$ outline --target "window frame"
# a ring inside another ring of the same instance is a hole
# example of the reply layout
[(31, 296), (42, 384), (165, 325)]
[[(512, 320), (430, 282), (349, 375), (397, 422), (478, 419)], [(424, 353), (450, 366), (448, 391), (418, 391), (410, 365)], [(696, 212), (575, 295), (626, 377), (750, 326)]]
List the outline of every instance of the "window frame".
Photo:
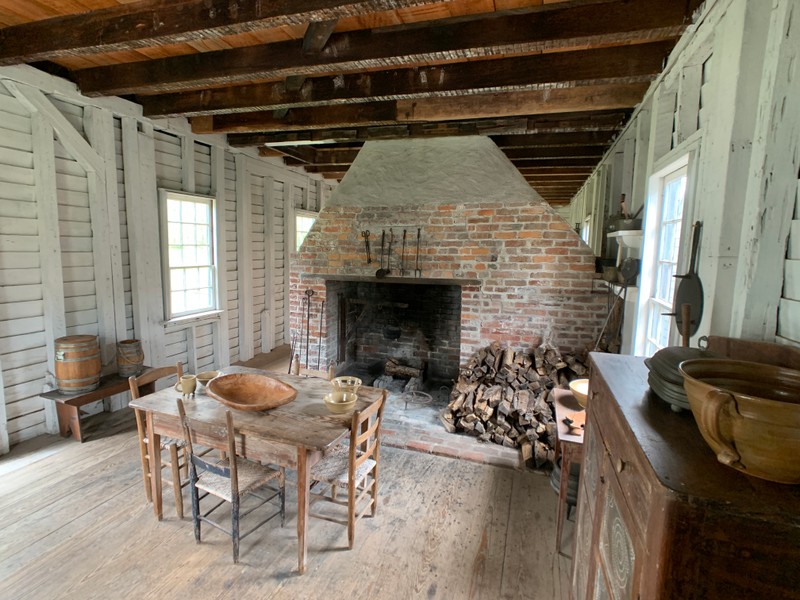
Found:
[[(159, 228), (160, 234), (159, 251), (161, 256), (162, 292), (166, 323), (189, 319), (204, 315), (213, 314), (220, 311), (219, 288), (219, 271), (217, 251), (218, 240), (217, 231), (217, 200), (215, 196), (162, 188), (158, 188), (159, 210)], [(172, 305), (172, 297), (171, 268), (169, 259), (168, 210), (167, 205), (169, 199), (175, 199), (200, 203), (210, 207), (210, 219), (208, 224), (210, 264), (205, 266), (209, 266), (211, 271), (211, 290), (212, 306), (173, 314)]]
[[(695, 221), (695, 193), (699, 178), (699, 162), (701, 151), (701, 132), (697, 132), (679, 147), (670, 152), (656, 162), (647, 183), (647, 198), (644, 217), (644, 227), (640, 284), (636, 309), (636, 321), (633, 339), (633, 354), (639, 356), (647, 356), (648, 305), (653, 292), (653, 271), (658, 241), (657, 230), (660, 223), (660, 197), (662, 180), (671, 173), (685, 167), (687, 181), (685, 190), (677, 266), (678, 271), (682, 273), (687, 270), (690, 254), (691, 227), (686, 225)], [(669, 345), (676, 345), (679, 341), (679, 333), (672, 321), (670, 325)]]

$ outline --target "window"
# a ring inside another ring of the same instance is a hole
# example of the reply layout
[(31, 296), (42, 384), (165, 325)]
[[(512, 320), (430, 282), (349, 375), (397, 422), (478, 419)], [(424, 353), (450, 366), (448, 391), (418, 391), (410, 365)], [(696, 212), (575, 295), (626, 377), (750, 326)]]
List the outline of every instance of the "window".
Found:
[(581, 239), (588, 245), (590, 244), (591, 224), (592, 215), (588, 215), (584, 220), (583, 225), (580, 232)]
[(296, 218), (296, 250), (299, 251), (303, 241), (315, 222), (317, 217), (316, 213), (298, 211)]
[(650, 356), (660, 349), (670, 345), (670, 329), (673, 318), (664, 313), (673, 313), (673, 307), (679, 251), (687, 181), (687, 168), (683, 166), (658, 177), (658, 191), (652, 242), (653, 253), (649, 290), (646, 309), (646, 324), (644, 354)]
[(215, 252), (214, 243), (214, 198), (164, 190), (160, 190), (162, 240), (166, 240), (166, 252), (162, 246), (162, 256), (164, 268), (164, 289), (166, 312), (168, 319), (211, 311), (217, 309)]

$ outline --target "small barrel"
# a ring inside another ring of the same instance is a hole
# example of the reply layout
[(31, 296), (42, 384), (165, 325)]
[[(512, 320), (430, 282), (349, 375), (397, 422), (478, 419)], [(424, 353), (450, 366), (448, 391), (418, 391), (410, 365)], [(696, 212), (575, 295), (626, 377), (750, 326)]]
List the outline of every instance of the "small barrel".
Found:
[(64, 336), (55, 340), (55, 374), (57, 387), (60, 392), (68, 394), (84, 393), (96, 389), (99, 385), (101, 369), (100, 351), (97, 336), (85, 335)]
[(117, 343), (117, 350), (116, 359), (119, 375), (124, 378), (138, 375), (143, 371), (144, 355), (142, 348), (141, 341), (136, 339), (123, 340)]

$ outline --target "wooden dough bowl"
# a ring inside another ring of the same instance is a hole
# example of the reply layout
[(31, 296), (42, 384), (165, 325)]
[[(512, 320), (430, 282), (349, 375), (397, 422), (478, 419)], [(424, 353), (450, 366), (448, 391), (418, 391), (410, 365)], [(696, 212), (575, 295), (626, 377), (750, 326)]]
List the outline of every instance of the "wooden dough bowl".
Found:
[(293, 401), (297, 395), (297, 390), (291, 386), (266, 375), (243, 373), (220, 375), (208, 382), (207, 393), (212, 398), (233, 409), (249, 411), (257, 411), (275, 408)]

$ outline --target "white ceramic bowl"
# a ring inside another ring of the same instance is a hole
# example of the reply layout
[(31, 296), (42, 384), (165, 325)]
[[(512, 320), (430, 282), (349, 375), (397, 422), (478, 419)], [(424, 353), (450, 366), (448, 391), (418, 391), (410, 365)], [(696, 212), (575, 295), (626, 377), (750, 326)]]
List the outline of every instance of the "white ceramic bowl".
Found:
[(583, 408), (586, 408), (588, 400), (588, 391), (589, 379), (577, 379), (570, 382), (569, 385), (571, 391), (578, 402)]

